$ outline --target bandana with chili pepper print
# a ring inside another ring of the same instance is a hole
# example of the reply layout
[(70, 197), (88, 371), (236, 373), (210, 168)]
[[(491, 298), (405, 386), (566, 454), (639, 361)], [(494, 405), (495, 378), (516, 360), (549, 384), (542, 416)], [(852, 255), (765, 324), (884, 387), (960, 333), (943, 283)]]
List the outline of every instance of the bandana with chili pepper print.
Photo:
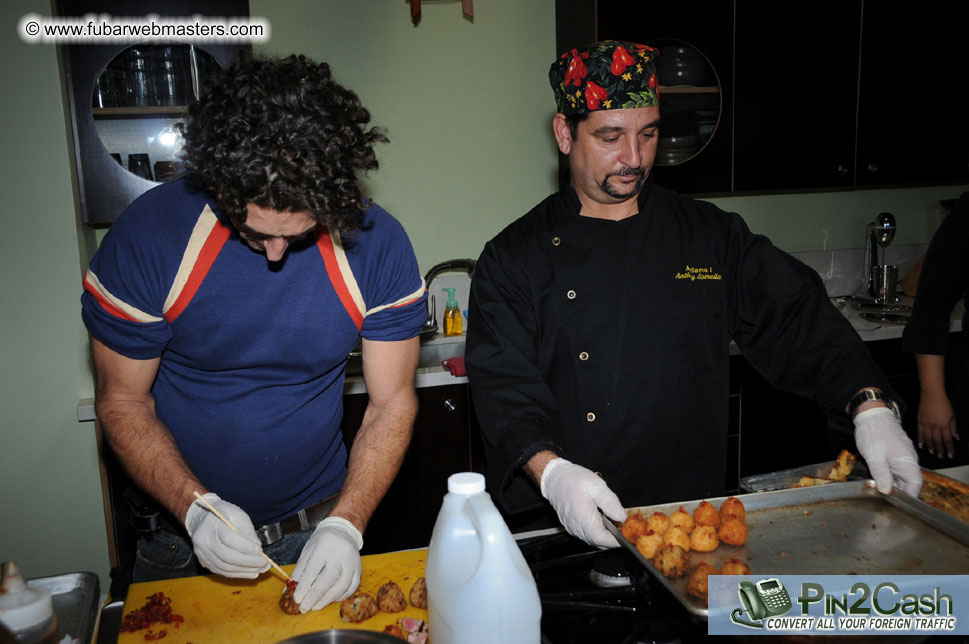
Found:
[(598, 110), (621, 109), (658, 106), (658, 81), (656, 76), (655, 61), (659, 54), (657, 49), (643, 45), (624, 41), (607, 40), (595, 43), (582, 48), (569, 50), (550, 66), (549, 79), (554, 92), (558, 111), (566, 115), (580, 114)]

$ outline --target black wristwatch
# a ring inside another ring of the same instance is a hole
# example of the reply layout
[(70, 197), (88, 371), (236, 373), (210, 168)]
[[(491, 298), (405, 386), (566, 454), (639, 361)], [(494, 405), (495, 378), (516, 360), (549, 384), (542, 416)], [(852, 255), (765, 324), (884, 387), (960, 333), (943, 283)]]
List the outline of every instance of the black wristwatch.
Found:
[(893, 400), (880, 391), (871, 389), (863, 389), (850, 399), (848, 407), (848, 415), (853, 421), (858, 412), (858, 408), (867, 401), (878, 401), (884, 403), (894, 414), (901, 424), (901, 416), (898, 404)]

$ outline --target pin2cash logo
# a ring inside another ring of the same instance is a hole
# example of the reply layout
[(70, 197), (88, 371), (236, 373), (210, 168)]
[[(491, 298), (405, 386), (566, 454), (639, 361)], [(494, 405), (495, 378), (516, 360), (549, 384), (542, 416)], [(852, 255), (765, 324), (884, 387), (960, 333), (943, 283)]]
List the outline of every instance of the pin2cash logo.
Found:
[[(895, 583), (887, 581), (871, 586), (864, 582), (853, 583), (848, 593), (838, 595), (827, 594), (820, 583), (806, 582), (801, 584), (797, 600), (800, 616), (785, 616), (793, 609), (793, 603), (781, 580), (777, 578), (767, 578), (756, 582), (745, 580), (738, 583), (738, 594), (742, 607), (732, 611), (730, 618), (733, 623), (744, 627), (771, 630), (862, 631), (899, 632), (955, 629), (956, 623), (951, 595), (944, 593), (937, 586), (924, 593), (903, 593)], [(821, 606), (822, 616), (812, 616), (807, 614), (812, 607)]]

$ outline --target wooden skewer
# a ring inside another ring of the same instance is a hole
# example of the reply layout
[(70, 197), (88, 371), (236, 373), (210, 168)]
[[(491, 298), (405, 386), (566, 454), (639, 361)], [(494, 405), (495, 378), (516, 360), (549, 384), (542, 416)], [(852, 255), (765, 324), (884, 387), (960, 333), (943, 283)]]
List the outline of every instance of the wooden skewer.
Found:
[[(238, 532), (237, 528), (210, 503), (198, 492), (194, 490), (194, 495), (203, 503), (208, 507), (208, 509), (224, 523), (233, 530)], [(282, 575), (287, 581), (292, 580), (290, 576), (264, 552), (261, 552), (262, 556), (270, 563), (272, 567)]]

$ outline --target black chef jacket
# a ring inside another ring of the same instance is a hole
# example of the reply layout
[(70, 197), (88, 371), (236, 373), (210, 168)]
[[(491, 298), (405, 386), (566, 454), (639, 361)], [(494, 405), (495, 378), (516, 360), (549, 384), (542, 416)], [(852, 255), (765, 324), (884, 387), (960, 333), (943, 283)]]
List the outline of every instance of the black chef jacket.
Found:
[[(917, 288), (917, 292), (910, 321), (903, 331), (903, 350), (912, 353), (942, 355), (947, 353), (951, 314), (958, 300), (964, 297), (969, 289), (969, 259), (966, 249), (969, 232), (969, 192), (962, 194), (953, 210), (940, 225), (933, 237), (926, 253)], [(965, 308), (962, 320), (964, 331), (969, 331), (969, 307)]]
[[(551, 196), (488, 242), (476, 265), (471, 290), (466, 359), (473, 401), (484, 436), (486, 468), (490, 492), (510, 513), (544, 504), (536, 488), (519, 468), (538, 451), (549, 449), (600, 474), (627, 507), (723, 494), (727, 430), (729, 343), (734, 338), (748, 362), (777, 387), (816, 399), (823, 408), (840, 413), (855, 392), (866, 386), (889, 387), (855, 330), (831, 304), (817, 273), (750, 231), (739, 216), (646, 182), (639, 198), (639, 213), (620, 222), (580, 216), (580, 202), (572, 187)], [(784, 431), (784, 418), (778, 418), (777, 432)]]

